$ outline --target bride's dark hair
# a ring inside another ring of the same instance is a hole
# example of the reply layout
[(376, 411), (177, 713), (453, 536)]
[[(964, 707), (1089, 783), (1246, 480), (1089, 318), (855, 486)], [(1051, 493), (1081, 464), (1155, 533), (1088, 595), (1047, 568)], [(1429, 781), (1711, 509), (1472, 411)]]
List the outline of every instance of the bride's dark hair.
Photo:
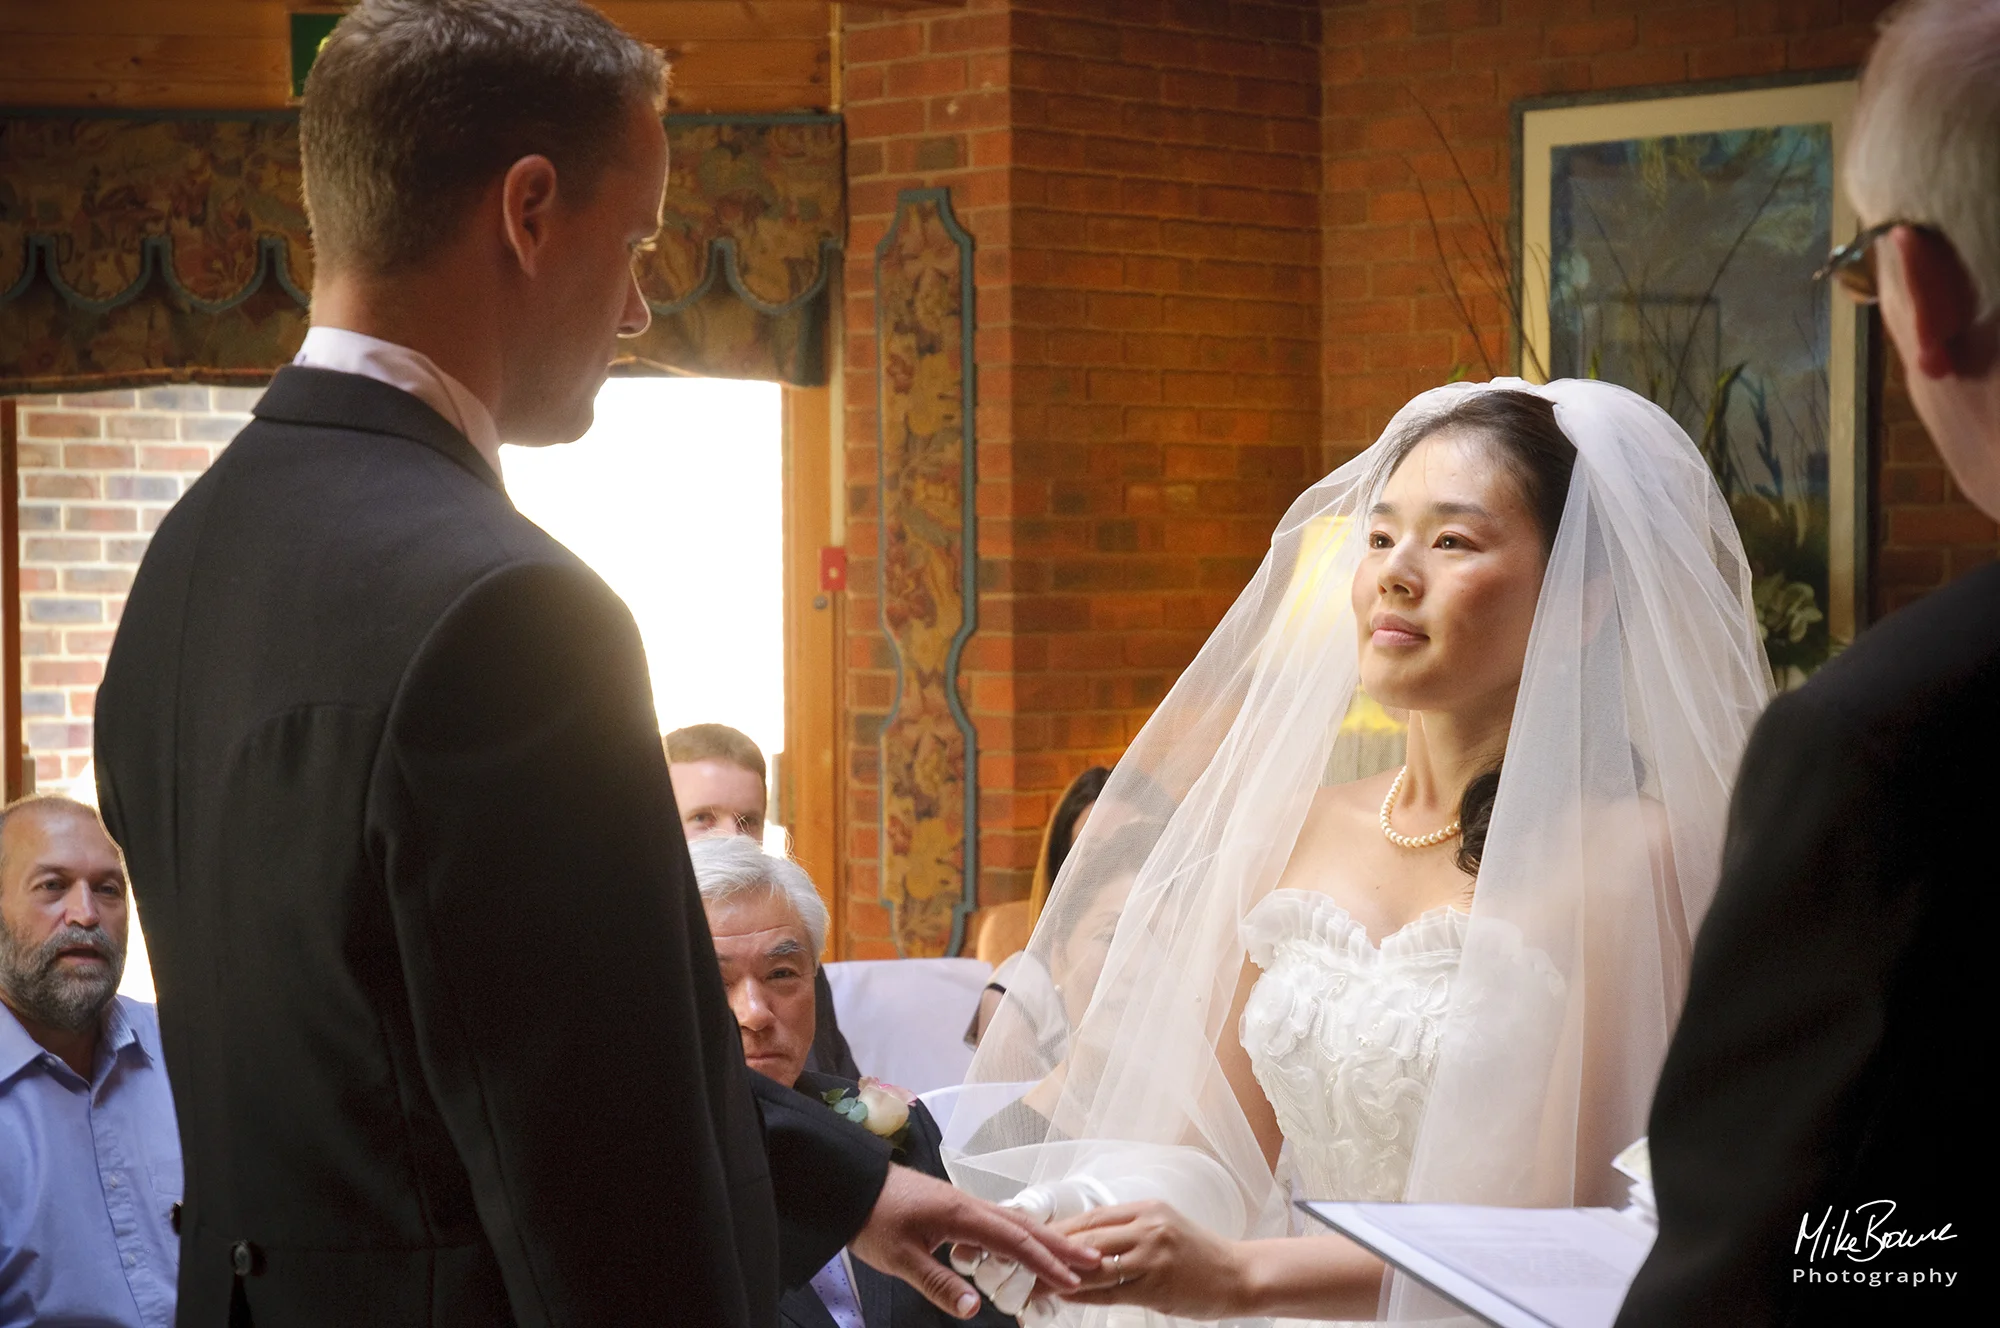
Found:
[[(1477, 434), (1498, 448), (1537, 521), (1546, 554), (1553, 550), (1576, 460), (1576, 448), (1558, 425), (1552, 401), (1536, 394), (1509, 388), (1473, 393), (1443, 411), (1413, 421), (1400, 432), (1386, 454), (1383, 475), (1393, 473), (1422, 440), (1444, 433), (1461, 431)], [(1459, 815), (1462, 833), (1454, 861), (1466, 875), (1477, 876), (1500, 779), (1499, 765), (1472, 778), (1461, 796)]]

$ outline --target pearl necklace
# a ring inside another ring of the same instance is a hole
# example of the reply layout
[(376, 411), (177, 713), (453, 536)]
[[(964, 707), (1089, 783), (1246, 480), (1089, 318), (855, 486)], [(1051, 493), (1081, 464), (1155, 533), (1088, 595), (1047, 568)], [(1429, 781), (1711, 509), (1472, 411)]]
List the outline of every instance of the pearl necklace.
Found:
[(1419, 836), (1406, 836), (1393, 830), (1390, 819), (1391, 810), (1400, 792), (1408, 770), (1406, 765), (1398, 773), (1380, 809), (1379, 823), (1382, 834), (1391, 844), (1401, 849), (1412, 850), (1428, 848), (1445, 842), (1461, 834), (1461, 823), (1456, 817), (1445, 828)]

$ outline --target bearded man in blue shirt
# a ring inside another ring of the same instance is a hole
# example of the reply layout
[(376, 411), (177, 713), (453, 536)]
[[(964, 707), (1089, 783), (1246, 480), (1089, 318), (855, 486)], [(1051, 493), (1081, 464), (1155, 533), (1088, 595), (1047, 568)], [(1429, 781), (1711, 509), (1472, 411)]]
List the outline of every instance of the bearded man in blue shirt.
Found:
[(117, 995), (126, 953), (129, 899), (122, 856), (92, 808), (65, 798), (39, 796), (0, 809), (0, 1328), (52, 1322), (167, 1328), (174, 1316), (178, 1253), (173, 1217), (182, 1189), (181, 1151), (154, 1006)]

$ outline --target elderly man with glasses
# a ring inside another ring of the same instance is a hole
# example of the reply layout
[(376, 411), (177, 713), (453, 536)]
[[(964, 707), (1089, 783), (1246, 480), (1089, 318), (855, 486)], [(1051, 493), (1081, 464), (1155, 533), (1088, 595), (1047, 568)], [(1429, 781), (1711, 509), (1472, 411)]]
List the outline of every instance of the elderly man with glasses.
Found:
[[(1970, 1228), (1987, 1203), (1973, 1157), (1990, 1115), (1974, 1074), (1989, 1036), (1983, 968), (1994, 930), (1992, 849), (1980, 828), (2000, 797), (2000, 565), (1974, 571), (1878, 624), (1763, 718), (1740, 767), (1720, 888), (1696, 943), (1687, 1002), (1653, 1102), (1650, 1148), (1661, 1230), (1617, 1321), (1622, 1328), (1656, 1325), (1959, 1321), (1972, 1304), (1966, 1270), (1985, 1253)], [(1870, 57), (1847, 153), (1848, 190), (1865, 227), (1824, 271), (1848, 294), (1878, 306), (1916, 407), (1965, 498), (2000, 518), (2000, 0), (1919, 0), (1898, 12)]]

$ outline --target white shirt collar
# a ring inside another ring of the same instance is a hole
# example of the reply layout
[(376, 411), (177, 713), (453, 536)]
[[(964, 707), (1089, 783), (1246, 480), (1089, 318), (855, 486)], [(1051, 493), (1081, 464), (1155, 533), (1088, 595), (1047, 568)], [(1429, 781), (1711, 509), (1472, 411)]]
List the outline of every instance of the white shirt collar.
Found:
[(309, 328), (293, 364), (361, 375), (413, 394), (460, 430), (498, 476), (502, 473), (499, 452), (500, 440), (491, 411), (475, 394), (420, 351), (350, 330), (317, 325)]

